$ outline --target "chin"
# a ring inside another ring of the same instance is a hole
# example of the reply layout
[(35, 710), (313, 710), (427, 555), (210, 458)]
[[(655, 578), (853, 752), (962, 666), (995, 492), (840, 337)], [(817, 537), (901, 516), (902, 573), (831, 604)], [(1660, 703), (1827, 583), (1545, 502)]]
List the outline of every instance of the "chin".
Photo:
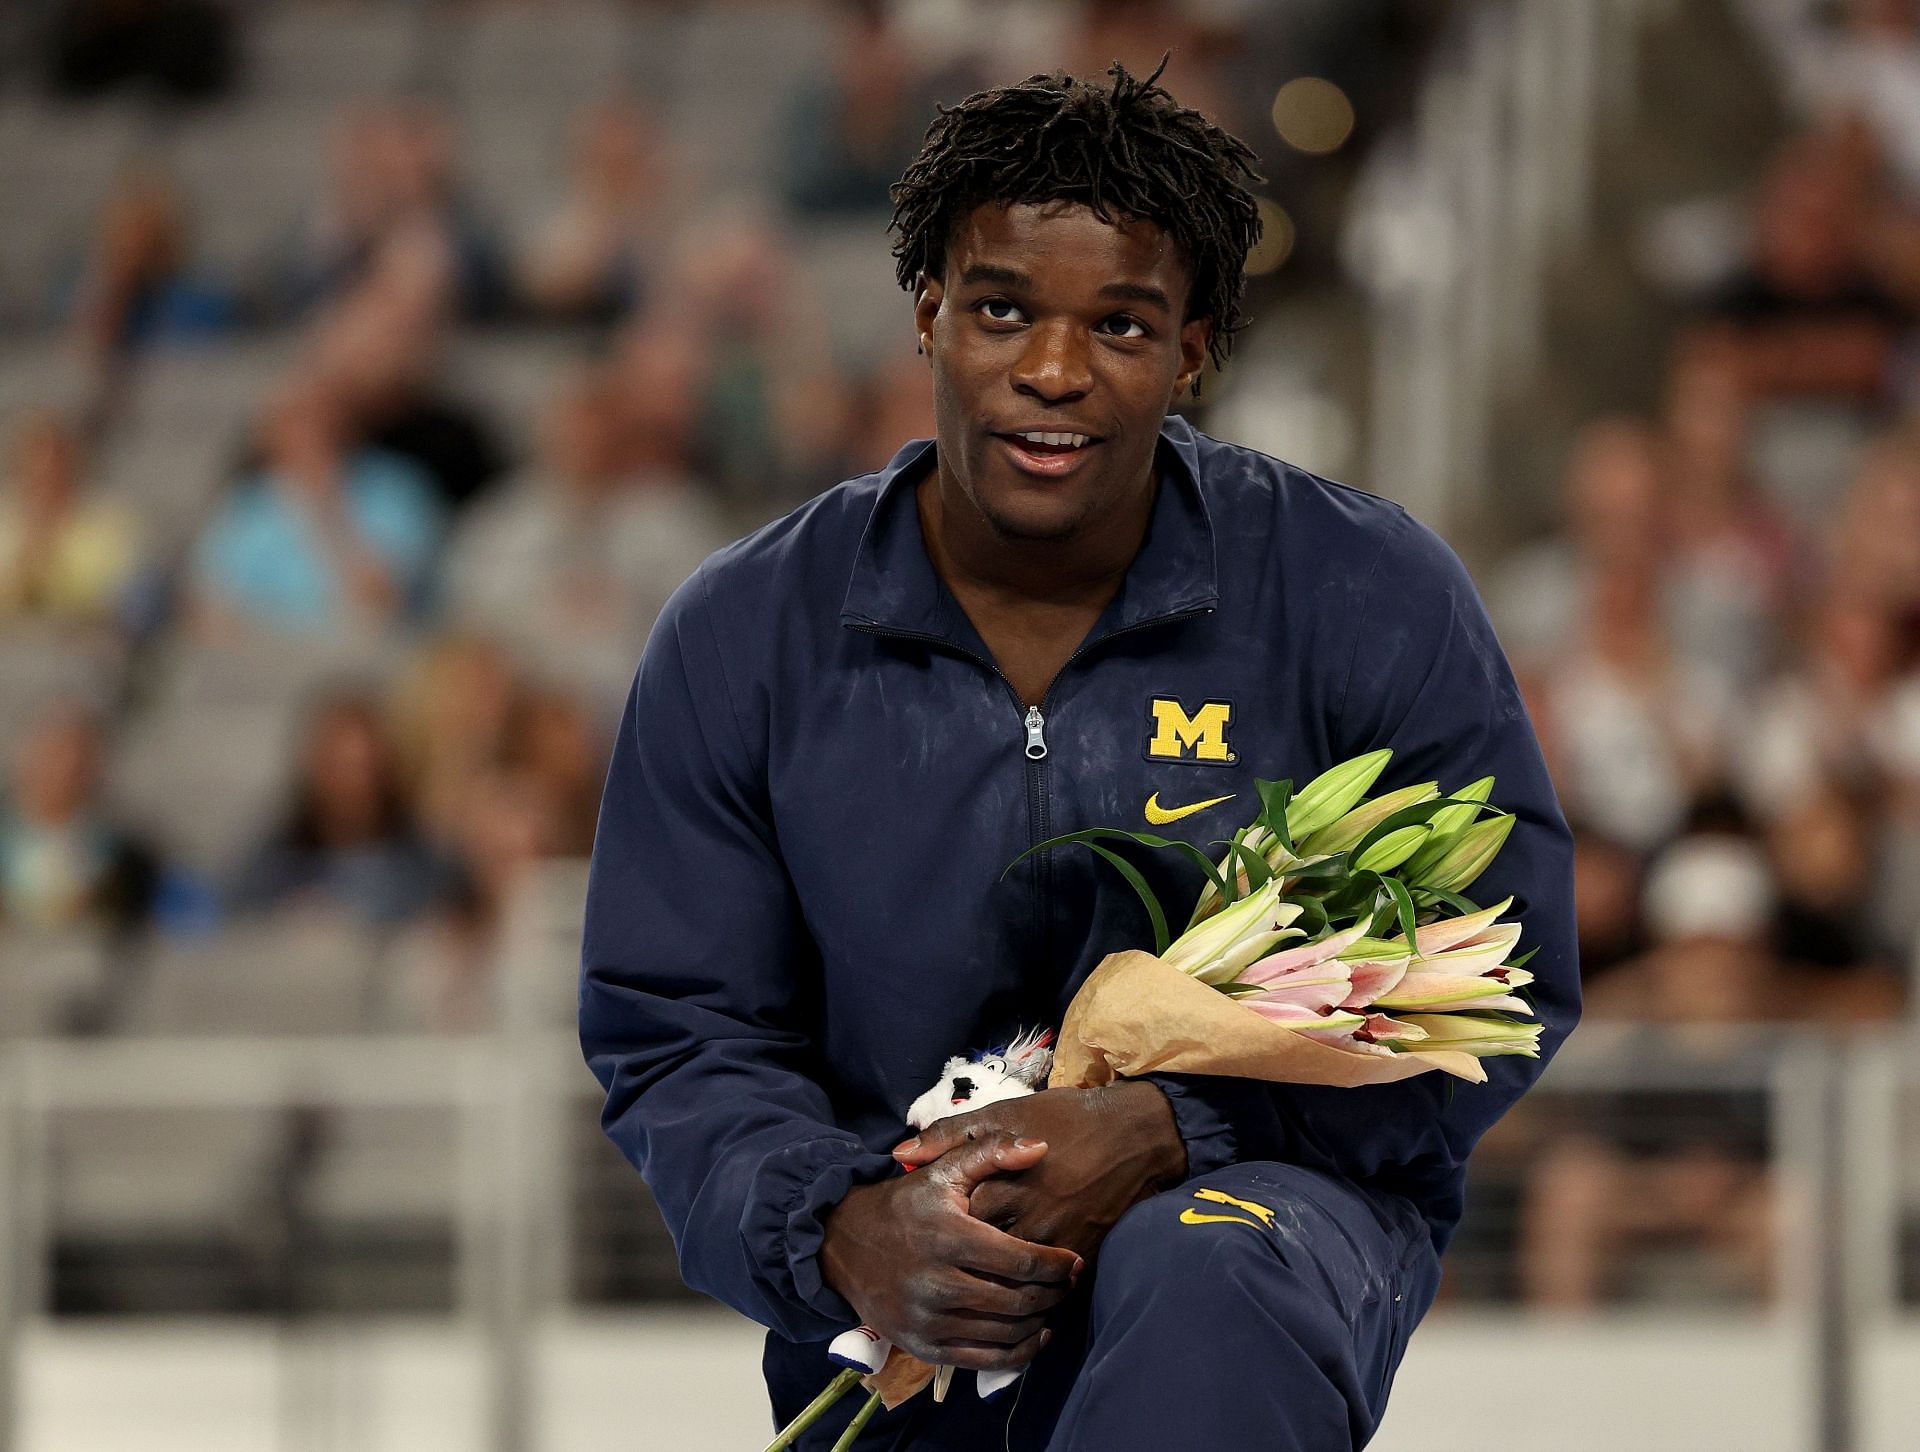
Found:
[(1009, 540), (1036, 541), (1066, 540), (1081, 531), (1094, 511), (1086, 495), (1060, 486), (1036, 488), (1023, 478), (1001, 487), (991, 488), (975, 495), (976, 507), (998, 537)]
[(1059, 541), (1071, 538), (1079, 531), (1084, 517), (1084, 511), (1038, 510), (1010, 510), (988, 507), (983, 510), (984, 517), (998, 537), (1008, 540), (1035, 541)]

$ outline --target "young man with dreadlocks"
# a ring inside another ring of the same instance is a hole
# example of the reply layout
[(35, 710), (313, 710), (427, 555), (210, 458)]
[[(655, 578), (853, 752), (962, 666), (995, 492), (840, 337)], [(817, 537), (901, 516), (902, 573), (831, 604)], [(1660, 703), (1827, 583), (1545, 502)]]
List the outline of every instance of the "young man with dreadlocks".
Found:
[[(1244, 257), (1258, 230), (1247, 147), (1116, 65), (1111, 89), (1051, 74), (944, 108), (894, 195), (898, 266), (932, 376), (937, 438), (906, 443), (881, 472), (846, 482), (712, 557), (674, 597), (646, 647), (611, 764), (589, 886), (581, 1000), (582, 1044), (607, 1093), (605, 1127), (647, 1179), (674, 1234), (685, 1279), (771, 1328), (764, 1361), (777, 1424), (790, 1419), (828, 1377), (827, 1340), (861, 1321), (931, 1363), (1029, 1370), (1014, 1392), (915, 1399), (867, 1425), (858, 1447), (1148, 1450), (1231, 1447), (1327, 1452), (1367, 1442), (1460, 1211), (1465, 1156), (1545, 1062), (1490, 1060), (1491, 1083), (1451, 1091), (1433, 1076), (1351, 1091), (1159, 1073), (1090, 1091), (1055, 1090), (954, 1115), (900, 1146), (902, 1117), (952, 1054), (1053, 1022), (1103, 954), (1149, 937), (1139, 899), (1089, 854), (1046, 852), (1001, 871), (1035, 841), (1076, 828), (1144, 820), (1204, 845), (1253, 815), (1253, 776), (1303, 779), (1383, 745), (1395, 753), (1386, 786), (1492, 775), (1519, 823), (1483, 886), (1489, 902), (1513, 894), (1529, 941), (1548, 1053), (1577, 1017), (1570, 841), (1513, 680), (1468, 577), (1444, 542), (1393, 504), (1200, 434), (1168, 411), (1239, 327)], [(1197, 890), (1165, 853), (1141, 866), (1165, 901)], [(858, 1398), (844, 1400), (802, 1446), (827, 1448)]]

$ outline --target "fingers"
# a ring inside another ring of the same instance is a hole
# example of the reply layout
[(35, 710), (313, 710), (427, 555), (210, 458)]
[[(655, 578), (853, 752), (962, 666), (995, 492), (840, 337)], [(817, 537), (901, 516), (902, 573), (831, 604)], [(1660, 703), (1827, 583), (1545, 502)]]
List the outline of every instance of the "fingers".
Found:
[(977, 1219), (995, 1228), (1011, 1232), (1015, 1221), (1022, 1207), (1032, 1197), (1018, 1181), (997, 1177), (988, 1180), (976, 1188), (969, 1199), (969, 1212)]
[(959, 1340), (940, 1343), (934, 1350), (933, 1360), (965, 1369), (982, 1370), (1010, 1370), (1025, 1366), (1031, 1362), (1051, 1337), (1050, 1331), (1043, 1328), (1011, 1347), (970, 1340)]
[(902, 1165), (914, 1167), (932, 1162), (959, 1146), (1005, 1131), (992, 1128), (986, 1111), (982, 1110), (947, 1116), (939, 1120), (920, 1133), (918, 1138), (905, 1141), (894, 1148), (893, 1154)]
[(944, 1298), (947, 1309), (956, 1314), (978, 1314), (1005, 1320), (1014, 1320), (1042, 1315), (1066, 1299), (1073, 1287), (1073, 1279), (1063, 1282), (1008, 1282), (989, 1277), (962, 1273)]
[(1029, 1169), (1046, 1155), (1047, 1147), (1045, 1141), (1017, 1139), (1010, 1131), (994, 1131), (978, 1139), (964, 1143), (952, 1153), (944, 1155), (937, 1164), (925, 1172), (950, 1188), (962, 1199), (967, 1199), (978, 1184), (992, 1175)]
[(1073, 1251), (1022, 1240), (965, 1215), (943, 1227), (937, 1250), (943, 1260), (962, 1269), (993, 1276), (1009, 1282), (1071, 1285), (1082, 1259)]

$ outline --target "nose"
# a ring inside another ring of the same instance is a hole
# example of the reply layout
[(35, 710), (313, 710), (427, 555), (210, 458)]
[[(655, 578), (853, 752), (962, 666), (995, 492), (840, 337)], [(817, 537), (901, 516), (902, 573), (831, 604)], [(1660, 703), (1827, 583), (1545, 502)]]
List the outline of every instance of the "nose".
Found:
[(1035, 323), (1015, 364), (1011, 382), (1017, 391), (1050, 403), (1071, 401), (1084, 396), (1092, 387), (1090, 341), (1084, 330), (1071, 320), (1057, 319)]

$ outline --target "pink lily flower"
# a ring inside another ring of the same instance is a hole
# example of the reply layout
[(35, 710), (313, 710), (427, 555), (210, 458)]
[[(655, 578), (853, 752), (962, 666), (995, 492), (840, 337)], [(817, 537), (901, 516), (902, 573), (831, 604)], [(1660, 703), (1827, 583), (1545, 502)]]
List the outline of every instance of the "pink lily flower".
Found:
[(1391, 959), (1354, 961), (1346, 964), (1350, 972), (1351, 992), (1338, 1006), (1349, 1009), (1365, 1007), (1377, 1002), (1401, 981), (1413, 959), (1405, 956)]
[(1366, 924), (1363, 920), (1343, 932), (1267, 955), (1243, 970), (1236, 981), (1245, 984), (1264, 984), (1300, 969), (1312, 968), (1333, 959), (1364, 935)]

